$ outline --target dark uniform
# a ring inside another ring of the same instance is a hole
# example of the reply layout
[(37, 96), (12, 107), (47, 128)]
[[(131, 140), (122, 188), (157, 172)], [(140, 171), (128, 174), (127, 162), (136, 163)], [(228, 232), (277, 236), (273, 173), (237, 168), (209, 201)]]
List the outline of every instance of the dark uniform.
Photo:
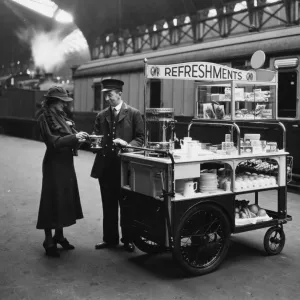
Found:
[[(97, 153), (91, 174), (91, 177), (98, 178), (101, 190), (103, 210), (103, 241), (108, 244), (118, 245), (119, 241), (118, 220), (118, 210), (120, 197), (121, 177), (120, 157), (118, 156), (119, 148), (114, 145), (113, 140), (119, 138), (125, 141), (131, 145), (141, 147), (144, 142), (144, 127), (142, 117), (139, 111), (123, 102), (120, 112), (116, 117), (112, 110), (113, 108), (109, 107), (99, 113), (96, 118), (94, 129), (94, 133), (98, 135), (104, 135), (103, 140), (103, 148), (101, 152)], [(126, 244), (129, 240), (128, 235), (122, 227), (122, 207), (121, 213), (122, 242)]]

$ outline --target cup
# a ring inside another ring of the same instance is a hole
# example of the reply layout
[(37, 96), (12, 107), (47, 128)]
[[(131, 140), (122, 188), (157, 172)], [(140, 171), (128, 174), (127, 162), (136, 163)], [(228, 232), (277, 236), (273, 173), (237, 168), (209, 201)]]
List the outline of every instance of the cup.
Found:
[(190, 157), (196, 157), (198, 156), (199, 148), (199, 141), (188, 141), (187, 144), (187, 156)]
[(102, 146), (103, 135), (89, 135), (89, 138), (91, 142), (90, 147), (93, 148), (101, 148)]
[(226, 191), (230, 191), (231, 189), (231, 181), (226, 181), (225, 183), (224, 190)]
[(187, 143), (193, 140), (192, 139), (191, 137), (185, 137), (182, 139), (180, 139), (180, 144), (181, 148), (183, 151), (184, 152), (188, 152), (188, 147)]
[(189, 197), (194, 195), (197, 189), (198, 185), (198, 183), (191, 180), (190, 181), (186, 181), (184, 185), (183, 194), (185, 197)]

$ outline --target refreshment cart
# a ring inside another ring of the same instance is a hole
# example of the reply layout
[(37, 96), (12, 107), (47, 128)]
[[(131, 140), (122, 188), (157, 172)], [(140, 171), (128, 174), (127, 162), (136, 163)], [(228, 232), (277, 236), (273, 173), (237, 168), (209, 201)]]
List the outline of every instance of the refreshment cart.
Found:
[[(269, 255), (281, 253), (285, 243), (283, 225), (292, 219), (287, 213), (287, 178), (291, 173), (291, 158), (287, 159), (288, 154), (285, 150), (285, 127), (276, 120), (277, 74), (271, 71), (256, 69), (243, 71), (216, 64), (202, 62), (173, 65), (148, 65), (145, 61), (145, 82), (148, 78), (163, 79), (194, 80), (196, 87), (195, 117), (187, 129), (187, 136), (180, 140), (181, 149), (175, 149), (171, 139), (167, 148), (158, 141), (156, 147), (148, 141), (150, 135), (146, 120), (145, 125), (146, 139), (145, 148), (128, 147), (132, 150), (121, 154), (121, 182), (122, 196), (121, 203), (125, 217), (123, 221), (131, 230), (134, 243), (141, 250), (147, 253), (155, 253), (170, 250), (174, 258), (185, 271), (193, 275), (202, 275), (215, 270), (222, 262), (228, 252), (230, 235), (262, 228), (268, 228), (264, 238), (264, 248)], [(201, 136), (190, 136), (191, 128), (204, 126), (204, 124), (213, 126), (215, 131), (220, 127), (226, 127), (228, 132), (217, 146), (201, 140)], [(270, 126), (282, 135), (280, 143), (269, 140), (262, 140), (259, 133), (247, 133), (248, 128), (255, 130), (256, 126)], [(260, 191), (277, 190), (277, 210), (271, 210), (260, 207)], [(251, 193), (255, 194), (255, 201), (237, 200), (238, 195)], [(243, 127), (242, 118), (247, 120), (248, 127)]]

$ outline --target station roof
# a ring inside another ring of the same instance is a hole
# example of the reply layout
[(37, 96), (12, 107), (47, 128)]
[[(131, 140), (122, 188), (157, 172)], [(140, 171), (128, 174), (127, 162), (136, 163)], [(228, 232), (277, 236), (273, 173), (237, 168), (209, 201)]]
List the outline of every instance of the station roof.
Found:
[[(198, 10), (209, 8), (217, 8), (233, 0), (149, 0), (151, 1), (138, 0), (53, 0), (59, 7), (72, 15), (75, 23), (83, 33), (89, 45), (94, 41), (96, 37), (116, 32), (121, 29), (127, 29), (131, 30), (143, 25), (150, 26), (161, 20), (171, 20), (177, 16), (186, 15), (194, 15)], [(0, 63), (11, 61), (14, 52), (18, 52), (18, 56), (28, 55), (28, 49), (23, 49), (14, 33), (20, 27), (34, 24), (36, 26), (40, 24), (45, 28), (53, 26), (53, 19), (40, 15), (9, 0), (4, 0), (0, 2)]]
[(86, 37), (88, 41), (96, 36), (98, 36), (116, 32), (120, 29), (127, 29), (132, 30), (139, 26), (146, 25), (151, 26), (156, 22), (162, 20), (171, 20), (177, 16), (184, 15), (193, 15), (199, 10), (209, 8), (217, 8), (229, 2), (233, 2), (233, 0), (152, 0), (148, 1), (140, 0), (91, 0), (87, 1), (77, 0), (53, 0), (60, 8), (65, 10), (72, 14), (77, 25)]
[[(11, 0), (0, 0), (0, 74), (1, 74), (2, 65), (6, 67), (12, 62), (29, 60), (30, 54), (30, 50), (28, 46), (21, 42), (17, 36), (16, 32), (22, 28), (26, 28), (33, 27), (37, 29), (51, 30), (57, 26), (57, 22), (52, 18), (47, 17), (21, 5)], [(59, 24), (65, 34), (66, 34), (74, 30), (74, 24), (63, 24)]]

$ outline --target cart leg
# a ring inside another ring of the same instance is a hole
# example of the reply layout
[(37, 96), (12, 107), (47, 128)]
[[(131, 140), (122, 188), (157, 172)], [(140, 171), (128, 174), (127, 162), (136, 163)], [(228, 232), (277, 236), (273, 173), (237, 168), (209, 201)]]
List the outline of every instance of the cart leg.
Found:
[(258, 193), (256, 190), (255, 195), (255, 204), (258, 205)]
[(287, 212), (287, 190), (286, 186), (282, 187), (279, 187), (278, 192), (278, 217), (281, 219), (286, 218)]

